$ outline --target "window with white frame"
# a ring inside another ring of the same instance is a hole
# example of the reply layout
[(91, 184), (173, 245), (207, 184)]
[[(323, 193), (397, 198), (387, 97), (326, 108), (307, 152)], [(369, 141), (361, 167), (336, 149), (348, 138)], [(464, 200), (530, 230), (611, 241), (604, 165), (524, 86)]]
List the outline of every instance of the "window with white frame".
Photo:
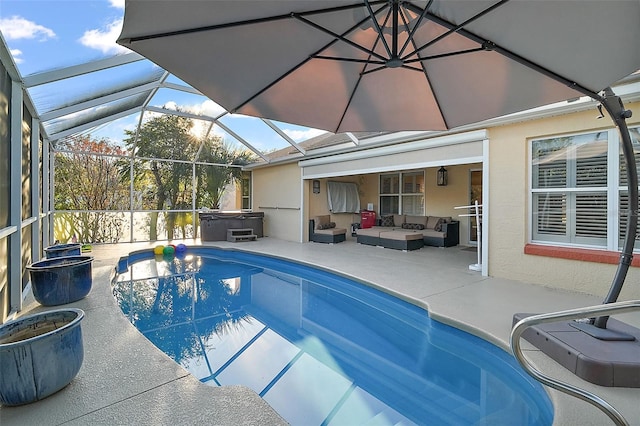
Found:
[[(616, 250), (620, 246), (626, 220), (626, 173), (617, 132), (612, 130), (534, 140), (531, 143), (531, 237), (534, 242), (557, 243), (561, 245), (576, 245), (598, 247)], [(638, 153), (638, 128), (631, 131), (634, 142), (634, 150)]]
[(240, 184), (241, 182), (241, 194), (242, 200), (241, 209), (251, 209), (251, 192), (250, 194), (251, 186), (251, 178), (252, 176), (250, 172), (242, 172), (241, 179)]
[[(629, 198), (628, 195), (626, 163), (625, 164), (622, 148), (620, 148), (619, 159), (620, 164), (619, 168), (620, 172), (619, 179), (619, 195), (618, 199), (619, 205), (619, 224), (618, 233), (619, 247), (622, 247), (625, 234), (628, 217), (627, 215)], [(631, 140), (633, 144), (636, 167), (640, 172), (640, 127), (630, 129)], [(640, 232), (637, 233), (635, 248), (640, 248), (640, 244), (638, 240), (640, 237)], [(640, 226), (636, 229), (640, 230)]]
[(403, 172), (384, 174), (380, 174), (379, 203), (381, 216), (392, 214), (424, 215), (424, 171)]

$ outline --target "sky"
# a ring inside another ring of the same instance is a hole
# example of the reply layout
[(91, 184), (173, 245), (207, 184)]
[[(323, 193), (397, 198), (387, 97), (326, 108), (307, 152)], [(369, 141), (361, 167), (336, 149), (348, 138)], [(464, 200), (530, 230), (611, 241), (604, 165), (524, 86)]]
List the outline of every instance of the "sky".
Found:
[[(79, 64), (127, 52), (129, 50), (115, 43), (120, 33), (124, 14), (124, 0), (0, 0), (0, 31), (9, 48), (20, 73), (24, 77), (37, 73)], [(282, 148), (289, 145), (258, 119), (234, 115), (226, 117), (222, 122), (259, 150), (266, 151)], [(202, 96), (196, 96), (172, 90), (161, 90), (150, 104), (154, 106), (180, 107), (187, 110), (208, 115), (216, 115), (222, 110), (218, 105)], [(114, 141), (121, 141), (124, 136), (124, 129), (133, 130), (139, 121), (137, 114), (92, 131), (92, 136), (109, 138)], [(295, 141), (299, 142), (325, 132), (284, 123), (277, 123), (282, 130)], [(214, 132), (221, 135), (232, 145), (238, 145), (238, 141), (216, 125)], [(61, 87), (56, 90), (62, 97), (67, 91)], [(36, 88), (31, 95), (34, 99), (39, 96)]]

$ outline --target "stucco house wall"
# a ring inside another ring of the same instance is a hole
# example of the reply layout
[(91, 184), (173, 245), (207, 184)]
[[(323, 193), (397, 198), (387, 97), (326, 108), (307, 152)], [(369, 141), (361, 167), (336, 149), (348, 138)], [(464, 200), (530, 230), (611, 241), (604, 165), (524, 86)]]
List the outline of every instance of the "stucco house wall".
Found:
[[(584, 292), (604, 297), (608, 291), (616, 269), (616, 265), (525, 254), (529, 227), (528, 201), (530, 162), (528, 150), (530, 140), (551, 136), (610, 129), (615, 126), (608, 117), (597, 119), (597, 110), (591, 110), (504, 126), (489, 128), (489, 169), (490, 183), (489, 202), (491, 214), (488, 224), (489, 242), (489, 258), (488, 271), (490, 276), (519, 280), (573, 291)], [(619, 299), (640, 298), (640, 286), (626, 284)], [(625, 105), (633, 111), (633, 116), (628, 122), (629, 127), (640, 125), (640, 103)], [(626, 282), (638, 282), (640, 278), (640, 267), (631, 267)]]
[(303, 207), (303, 196), (301, 171), (296, 162), (287, 164), (254, 169), (252, 179), (252, 198), (254, 211), (263, 211), (265, 215), (264, 228), (264, 233), (267, 238), (271, 236), (284, 240), (298, 242), (302, 241), (301, 214)]

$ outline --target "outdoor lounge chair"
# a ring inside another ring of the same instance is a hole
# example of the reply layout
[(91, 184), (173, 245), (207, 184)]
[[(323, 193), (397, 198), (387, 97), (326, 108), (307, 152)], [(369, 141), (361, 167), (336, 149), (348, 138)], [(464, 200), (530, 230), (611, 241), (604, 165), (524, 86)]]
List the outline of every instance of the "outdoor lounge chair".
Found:
[(330, 215), (321, 215), (309, 220), (309, 240), (314, 242), (325, 243), (338, 243), (346, 240), (346, 234), (347, 230), (343, 228), (336, 228), (335, 223), (330, 221)]

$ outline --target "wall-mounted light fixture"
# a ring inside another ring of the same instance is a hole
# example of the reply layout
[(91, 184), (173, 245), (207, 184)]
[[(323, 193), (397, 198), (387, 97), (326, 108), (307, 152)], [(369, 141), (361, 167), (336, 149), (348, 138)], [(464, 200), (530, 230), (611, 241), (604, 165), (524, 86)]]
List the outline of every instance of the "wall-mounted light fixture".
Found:
[(320, 192), (320, 181), (318, 180), (313, 180), (312, 183), (313, 189), (313, 193), (315, 194), (319, 194)]
[(442, 166), (441, 166), (437, 172), (437, 185), (440, 186), (446, 186), (448, 183), (448, 173), (446, 169)]

